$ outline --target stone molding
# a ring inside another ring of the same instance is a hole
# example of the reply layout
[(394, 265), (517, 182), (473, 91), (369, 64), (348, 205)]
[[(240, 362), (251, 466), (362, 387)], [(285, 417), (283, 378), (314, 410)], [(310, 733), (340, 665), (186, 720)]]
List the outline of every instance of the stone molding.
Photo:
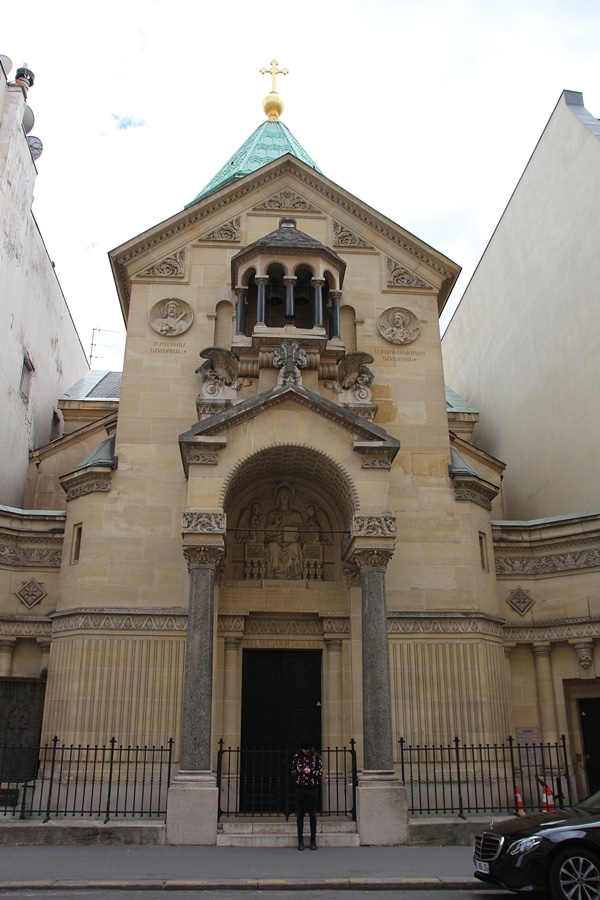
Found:
[(60, 568), (62, 557), (63, 535), (48, 534), (37, 537), (26, 535), (15, 538), (0, 534), (0, 565), (21, 568), (43, 567), (48, 568)]
[(523, 643), (564, 642), (572, 639), (576, 640), (600, 638), (600, 618), (584, 617), (576, 617), (578, 618), (553, 620), (537, 623), (505, 623), (503, 630), (504, 640), (508, 642)]
[(453, 476), (454, 493), (456, 501), (469, 501), (474, 503), (489, 511), (492, 507), (492, 501), (497, 496), (499, 489), (474, 475), (473, 476), (457, 475)]
[(391, 610), (388, 614), (388, 635), (442, 635), (479, 634), (503, 638), (503, 620), (481, 615), (456, 612), (446, 613), (442, 612), (418, 614)]

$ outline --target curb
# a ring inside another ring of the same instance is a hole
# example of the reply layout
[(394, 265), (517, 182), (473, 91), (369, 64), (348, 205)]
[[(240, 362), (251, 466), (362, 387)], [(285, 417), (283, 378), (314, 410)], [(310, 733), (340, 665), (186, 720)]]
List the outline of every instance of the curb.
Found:
[(440, 877), (418, 878), (364, 878), (299, 879), (245, 879), (186, 880), (176, 879), (137, 881), (115, 880), (74, 881), (0, 881), (0, 891), (30, 891), (34, 890), (55, 891), (97, 890), (106, 889), (123, 891), (146, 890), (209, 891), (234, 890), (260, 890), (264, 891), (287, 890), (352, 890), (363, 889), (384, 890), (468, 890), (481, 888), (481, 882), (471, 878), (446, 878)]

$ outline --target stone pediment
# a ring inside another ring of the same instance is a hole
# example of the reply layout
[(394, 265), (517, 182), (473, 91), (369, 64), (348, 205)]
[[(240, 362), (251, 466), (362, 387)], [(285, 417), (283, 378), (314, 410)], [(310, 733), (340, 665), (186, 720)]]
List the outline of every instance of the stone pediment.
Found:
[[(314, 210), (320, 207), (333, 217), (339, 234), (349, 235), (348, 240), (357, 240), (355, 246), (361, 247), (364, 232), (373, 237), (365, 243), (381, 246), (388, 245), (390, 258), (398, 253), (407, 260), (407, 270), (414, 271), (437, 291), (440, 313), (460, 271), (459, 267), (445, 256), (293, 156), (288, 154), (240, 179), (229, 183), (168, 219), (112, 251), (109, 256), (125, 321), (128, 317), (132, 277), (163, 259), (170, 260), (178, 251), (172, 245), (185, 246), (187, 234), (194, 240), (212, 234), (226, 223), (233, 222), (241, 206), (246, 210), (255, 209), (265, 196), (275, 196), (285, 192), (305, 198)], [(162, 255), (158, 247), (164, 242), (166, 250)], [(152, 261), (143, 261), (151, 255)]]
[(286, 403), (292, 403), (330, 421), (346, 432), (353, 443), (353, 449), (361, 456), (361, 467), (372, 467), (377, 459), (381, 467), (389, 468), (400, 447), (400, 441), (390, 435), (380, 427), (344, 407), (298, 385), (282, 385), (218, 412), (198, 422), (188, 431), (180, 435), (179, 442), (183, 465), (187, 476), (190, 464), (198, 462), (215, 464), (217, 453), (227, 445), (227, 432)]

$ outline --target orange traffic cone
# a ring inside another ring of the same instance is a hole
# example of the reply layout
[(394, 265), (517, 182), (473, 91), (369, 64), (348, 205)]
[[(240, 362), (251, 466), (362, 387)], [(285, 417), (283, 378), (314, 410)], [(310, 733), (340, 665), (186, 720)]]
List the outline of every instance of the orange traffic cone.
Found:
[(516, 816), (526, 816), (524, 804), (522, 798), (521, 792), (519, 786), (515, 786), (515, 800)]
[(554, 812), (556, 809), (553, 793), (550, 787), (545, 784), (542, 787), (542, 812), (545, 813)]

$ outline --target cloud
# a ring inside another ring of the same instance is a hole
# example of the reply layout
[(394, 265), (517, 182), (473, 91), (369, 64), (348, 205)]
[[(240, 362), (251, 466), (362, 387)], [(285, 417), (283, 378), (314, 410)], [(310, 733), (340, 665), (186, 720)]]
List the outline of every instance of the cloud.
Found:
[(145, 120), (137, 118), (131, 115), (118, 115), (112, 112), (112, 116), (116, 124), (117, 130), (127, 130), (134, 128), (147, 127), (147, 124)]

